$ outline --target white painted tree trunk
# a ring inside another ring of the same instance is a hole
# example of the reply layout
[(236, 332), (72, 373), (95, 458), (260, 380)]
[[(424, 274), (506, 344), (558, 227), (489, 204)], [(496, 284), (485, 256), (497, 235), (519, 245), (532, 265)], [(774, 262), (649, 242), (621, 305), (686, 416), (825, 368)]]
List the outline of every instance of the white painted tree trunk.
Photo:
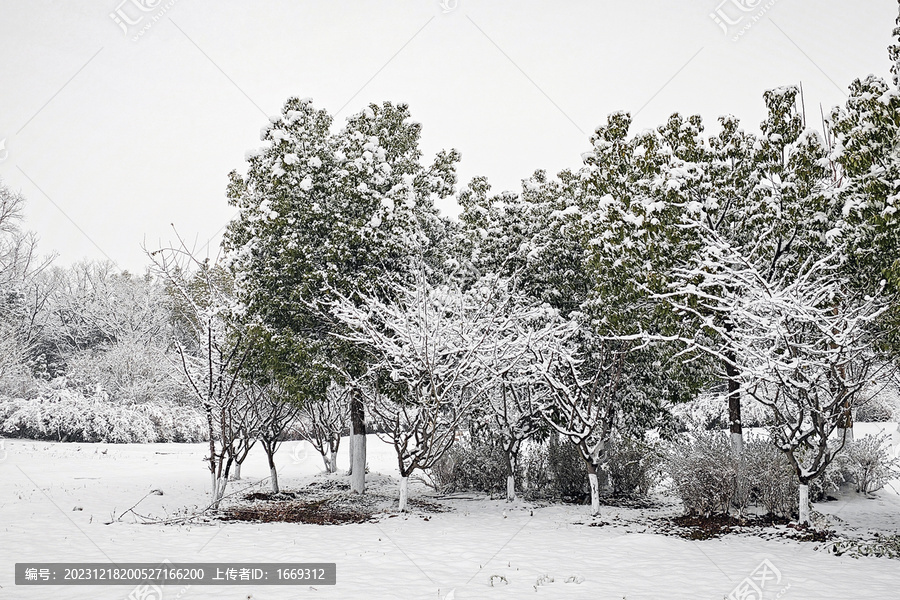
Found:
[(221, 502), (224, 497), (228, 482), (226, 477), (223, 476), (217, 479), (216, 484), (212, 506), (213, 509), (218, 509)]
[(241, 469), (242, 463), (237, 463), (236, 462), (235, 467), (233, 475), (233, 480), (240, 480), (241, 478)]
[(799, 484), (799, 524), (804, 525), (808, 525), (810, 521), (809, 489), (807, 484)]
[(844, 440), (845, 444), (849, 444), (849, 443), (854, 441), (854, 435), (853, 428), (852, 426), (848, 428), (838, 427), (838, 433)]
[(599, 485), (596, 473), (589, 473), (589, 478), (591, 497), (592, 516), (597, 516), (600, 514), (599, 495)]
[(516, 498), (515, 483), (515, 478), (510, 474), (507, 478), (507, 501), (513, 502)]
[(366, 446), (366, 440), (365, 435), (355, 434), (351, 437), (353, 449), (353, 459), (351, 479), (351, 492), (363, 494), (365, 490)]
[(743, 452), (744, 442), (742, 433), (731, 433), (731, 444), (732, 450), (735, 456), (741, 456)]
[(350, 437), (349, 435), (348, 445), (349, 461), (347, 473), (348, 476), (352, 475), (353, 471), (353, 467), (355, 454), (354, 445), (354, 437), (356, 437), (351, 433)]
[(214, 502), (216, 497), (218, 489), (217, 483), (217, 479), (214, 471), (210, 471), (211, 479), (211, 495)]
[(326, 469), (328, 473), (337, 473), (337, 457), (336, 453), (331, 453), (326, 459)]
[(279, 493), (280, 491), (278, 480), (277, 470), (275, 466), (270, 466), (271, 485), (273, 493)]
[(406, 511), (408, 495), (408, 477), (403, 476), (405, 477), (401, 477), (400, 484), (399, 512), (404, 512)]

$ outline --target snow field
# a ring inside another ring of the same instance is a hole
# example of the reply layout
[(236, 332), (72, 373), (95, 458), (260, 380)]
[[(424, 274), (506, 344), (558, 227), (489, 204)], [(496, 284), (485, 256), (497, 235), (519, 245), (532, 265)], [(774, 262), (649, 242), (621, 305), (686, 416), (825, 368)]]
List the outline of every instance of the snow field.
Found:
[[(125, 512), (151, 490), (160, 489), (164, 495), (149, 495), (133, 510), (158, 519), (206, 504), (208, 483), (203, 444), (153, 444), (143, 445), (67, 444), (5, 439), (6, 458), (0, 464), (0, 529), (0, 598), (126, 600), (133, 591), (130, 586), (79, 586), (27, 587), (14, 585), (13, 564), (26, 561), (141, 562), (168, 560), (172, 562), (336, 562), (337, 586), (220, 586), (165, 587), (162, 600), (330, 598), (398, 599), (425, 598), (533, 598), (722, 599), (767, 559), (774, 570), (765, 584), (763, 598), (896, 598), (900, 587), (900, 564), (893, 560), (837, 557), (814, 550), (816, 544), (733, 535), (703, 542), (653, 534), (644, 523), (650, 511), (602, 506), (602, 519), (591, 519), (588, 506), (542, 506), (521, 501), (511, 504), (478, 496), (439, 500), (454, 510), (438, 514), (413, 506), (410, 514), (389, 513), (376, 522), (355, 525), (325, 526), (298, 524), (211, 523), (180, 525), (144, 525)], [(873, 500), (852, 496), (814, 508), (838, 516), (848, 525), (897, 531), (900, 499), (893, 489), (885, 489)], [(320, 457), (302, 442), (289, 442), (276, 454), (283, 488), (297, 488), (324, 469)], [(372, 435), (368, 441), (372, 490), (396, 498), (398, 473), (393, 449)], [(258, 483), (268, 472), (263, 452), (254, 449), (243, 468), (244, 481), (230, 483), (230, 492)], [(423, 485), (411, 484), (411, 501), (429, 493)], [(346, 439), (339, 457), (339, 469), (347, 468)], [(856, 432), (860, 435), (881, 426), (862, 424)]]

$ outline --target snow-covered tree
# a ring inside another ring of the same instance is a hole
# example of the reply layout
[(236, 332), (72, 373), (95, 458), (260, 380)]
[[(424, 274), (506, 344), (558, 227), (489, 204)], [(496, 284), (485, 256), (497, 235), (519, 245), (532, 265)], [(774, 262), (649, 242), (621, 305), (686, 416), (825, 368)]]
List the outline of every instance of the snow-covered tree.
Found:
[(302, 405), (294, 400), (293, 396), (284, 392), (272, 378), (255, 377), (248, 379), (246, 369), (239, 385), (244, 404), (238, 410), (246, 411), (250, 425), (249, 435), (254, 441), (258, 441), (265, 452), (270, 473), (270, 485), (273, 493), (280, 493), (280, 487), (274, 456), (289, 432), (295, 427)]
[[(265, 144), (260, 150), (249, 154), (247, 175), (232, 173), (228, 193), (229, 201), (241, 211), (229, 227), (225, 241), (237, 279), (237, 287), (251, 318), (269, 333), (264, 339), (277, 346), (280, 357), (289, 359), (287, 350), (298, 349), (301, 355), (327, 356), (337, 369), (358, 380), (367, 368), (362, 356), (339, 337), (329, 335), (340, 328), (325, 308), (336, 292), (349, 297), (358, 289), (376, 293), (385, 282), (409, 278), (409, 257), (419, 257), (439, 265), (440, 241), (444, 227), (433, 203), (453, 193), (457, 152), (440, 152), (430, 166), (422, 165), (419, 144), (421, 126), (411, 121), (407, 105), (373, 104), (348, 119), (344, 128), (332, 134), (332, 118), (325, 110), (316, 110), (310, 100), (291, 98), (260, 134)], [(365, 451), (365, 422), (361, 393), (351, 391), (351, 422), (354, 453), (350, 488), (357, 492), (364, 491)]]
[(556, 335), (533, 348), (538, 372), (548, 391), (541, 410), (546, 421), (576, 447), (585, 463), (589, 480), (592, 515), (600, 515), (598, 471), (607, 458), (619, 411), (618, 401), (625, 355), (616, 344), (606, 344), (589, 353), (581, 352), (581, 345), (576, 341), (577, 328), (575, 323), (570, 322), (570, 327), (560, 329)]
[(175, 330), (172, 340), (185, 383), (198, 402), (205, 416), (209, 432), (209, 454), (207, 458), (212, 484), (212, 507), (216, 509), (224, 496), (231, 467), (234, 461), (235, 437), (241, 434), (240, 422), (243, 417), (237, 412), (239, 376), (248, 351), (243, 328), (235, 326), (235, 317), (242, 311), (233, 294), (233, 282), (228, 271), (207, 259), (199, 259), (179, 237), (179, 245), (148, 252), (155, 274), (164, 281), (170, 296)]
[(70, 385), (87, 394), (94, 394), (98, 386), (108, 394), (111, 402), (131, 405), (151, 402), (180, 403), (186, 399), (186, 390), (179, 382), (177, 369), (173, 369), (168, 356), (171, 328), (171, 315), (163, 284), (148, 273), (140, 277), (119, 271), (112, 262), (80, 262), (66, 269), (57, 270), (57, 284), (51, 300), (51, 318), (46, 336), (48, 346), (52, 346), (63, 366)]
[(48, 269), (53, 257), (43, 259), (38, 256), (36, 235), (22, 229), (22, 216), (25, 200), (22, 195), (13, 192), (0, 181), (0, 381), (7, 375), (18, 374), (41, 369), (42, 351), (41, 345), (49, 316), (49, 301), (55, 287), (55, 279)]
[(337, 473), (337, 455), (340, 445), (342, 434), (348, 425), (350, 404), (349, 399), (351, 388), (332, 382), (328, 388), (324, 399), (306, 403), (299, 415), (296, 426), (302, 438), (311, 444), (322, 456), (326, 471), (330, 473)]
[(556, 310), (545, 303), (539, 303), (531, 296), (519, 290), (517, 280), (492, 276), (481, 279), (476, 285), (491, 290), (489, 297), (482, 296), (486, 306), (477, 319), (488, 319), (481, 327), (491, 331), (491, 342), (480, 345), (476, 354), (479, 368), (485, 373), (484, 391), (471, 408), (469, 419), (473, 434), (486, 434), (497, 442), (505, 455), (507, 471), (507, 500), (512, 502), (516, 498), (515, 479), (520, 451), (527, 440), (541, 437), (548, 432), (541, 411), (545, 401), (546, 391), (535, 376), (533, 349), (564, 326)]
[[(856, 289), (871, 293), (885, 285), (884, 292), (897, 298), (900, 294), (900, 115), (900, 27), (900, 16), (898, 26), (893, 32), (898, 42), (888, 50), (892, 63), (893, 85), (873, 75), (852, 82), (845, 106), (833, 110), (830, 119), (831, 131), (834, 135), (830, 157), (840, 168), (841, 187), (840, 192), (842, 225), (841, 238), (847, 258), (845, 270)], [(887, 332), (896, 331), (900, 318), (900, 302), (894, 302), (892, 308), (881, 317)], [(896, 360), (900, 363), (900, 337), (892, 336), (885, 341)]]
[(497, 300), (498, 280), (484, 280), (465, 292), (455, 285), (432, 285), (421, 270), (414, 284), (396, 288), (392, 294), (397, 300), (383, 301), (374, 296), (362, 295), (361, 305), (344, 298), (333, 307), (334, 316), (350, 329), (341, 336), (371, 353), (372, 359), (370, 375), (373, 382), (372, 414), (386, 433), (382, 434), (395, 447), (400, 473), (400, 511), (406, 510), (408, 478), (417, 469), (429, 469), (453, 444), (460, 424), (471, 405), (482, 397), (492, 380), (482, 356), (495, 346), (505, 344), (503, 333), (512, 317), (505, 312), (506, 302)]
[[(835, 209), (831, 198), (825, 148), (820, 136), (805, 129), (804, 119), (797, 105), (798, 88), (780, 88), (764, 94), (769, 116), (761, 125), (761, 139), (744, 132), (734, 117), (721, 117), (719, 134), (704, 139), (701, 118), (676, 115), (656, 130), (629, 137), (630, 117), (617, 113), (594, 137), (594, 150), (585, 156), (586, 197), (596, 197), (589, 228), (594, 263), (609, 273), (613, 287), (601, 296), (620, 305), (640, 306), (640, 295), (659, 299), (672, 290), (691, 285), (672, 274), (704, 253), (706, 233), (746, 249), (746, 257), (772, 278), (827, 246), (835, 224)], [(729, 314), (705, 304), (702, 318), (692, 319), (661, 306), (641, 311), (652, 316), (661, 335), (716, 335), (702, 326), (709, 316), (728, 328)], [(720, 375), (728, 388), (729, 419), (734, 449), (739, 452), (742, 445), (741, 407), (738, 375), (731, 365), (741, 358), (729, 354), (733, 350), (720, 343)], [(626, 321), (646, 321), (625, 314)]]
[[(728, 363), (738, 373), (741, 388), (770, 410), (772, 439), (788, 457), (800, 482), (800, 523), (809, 522), (808, 483), (822, 474), (850, 436), (843, 427), (847, 412), (867, 400), (866, 395), (886, 361), (877, 351), (880, 332), (874, 325), (888, 307), (885, 296), (856, 294), (841, 271), (840, 249), (820, 257), (810, 257), (795, 268), (773, 276), (737, 248), (710, 234), (704, 260), (681, 275), (695, 283), (679, 292), (678, 308), (705, 321), (704, 327), (713, 330), (716, 343), (702, 349)], [(706, 314), (711, 308), (729, 314), (727, 323)], [(837, 445), (828, 446), (835, 434)]]
[(505, 192), (490, 196), (490, 186), (485, 178), (474, 178), (459, 196), (461, 226), (456, 232), (452, 275), (468, 286), (484, 277), (493, 275), (515, 279), (518, 291), (539, 304), (545, 303), (567, 315), (578, 308), (586, 296), (589, 284), (585, 269), (586, 252), (574, 223), (580, 214), (579, 208), (572, 199), (576, 176), (565, 170), (553, 179), (540, 170), (522, 181), (521, 193)]

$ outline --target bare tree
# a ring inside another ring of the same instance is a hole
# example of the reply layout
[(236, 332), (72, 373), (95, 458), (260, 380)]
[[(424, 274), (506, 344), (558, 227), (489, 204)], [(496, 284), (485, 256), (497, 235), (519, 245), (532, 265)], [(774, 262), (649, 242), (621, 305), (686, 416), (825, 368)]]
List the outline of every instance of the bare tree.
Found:
[(544, 306), (536, 306), (515, 291), (512, 279), (495, 282), (495, 289), (491, 300), (495, 307), (489, 327), (492, 331), (490, 343), (481, 345), (477, 354), (478, 362), (487, 375), (485, 390), (475, 409), (476, 417), (500, 443), (506, 457), (507, 475), (507, 500), (512, 502), (516, 498), (515, 477), (519, 453), (524, 442), (547, 428), (541, 415), (547, 390), (534, 378), (533, 349), (555, 333), (561, 324), (555, 320), (555, 314)]
[(254, 416), (255, 427), (254, 432), (267, 456), (267, 461), (270, 471), (270, 482), (273, 493), (280, 493), (280, 487), (277, 469), (274, 458), (276, 453), (287, 434), (296, 424), (302, 405), (284, 398), (282, 393), (274, 383), (264, 382), (247, 385), (247, 392), (250, 399), (249, 409)]
[(328, 473), (337, 473), (337, 454), (340, 446), (341, 436), (349, 421), (350, 397), (352, 388), (332, 382), (329, 386), (324, 399), (318, 402), (311, 402), (304, 406), (297, 421), (297, 427), (302, 438), (313, 446), (321, 455)]
[(538, 374), (548, 393), (540, 411), (547, 423), (575, 445), (586, 465), (590, 487), (592, 515), (600, 515), (598, 470), (608, 459), (610, 444), (620, 410), (618, 394), (621, 385), (626, 352), (607, 341), (592, 353), (583, 352), (571, 339), (576, 327), (572, 324), (567, 328), (560, 328), (557, 335), (533, 349)]
[[(789, 460), (799, 480), (799, 523), (809, 524), (808, 483), (823, 473), (848, 440), (847, 415), (866, 400), (873, 381), (889, 364), (877, 351), (879, 337), (888, 333), (874, 323), (889, 306), (887, 298), (879, 294), (872, 296), (855, 293), (842, 271), (840, 251), (806, 259), (794, 269), (774, 275), (757, 267), (742, 250), (711, 238), (704, 261), (681, 275), (695, 282), (675, 305), (683, 311), (698, 314), (698, 307), (715, 306), (731, 315), (727, 329), (708, 318), (704, 327), (713, 330), (724, 346), (705, 347), (702, 338), (689, 341), (691, 345), (719, 358), (739, 374), (740, 387), (768, 409), (773, 421), (771, 428), (772, 439)], [(720, 294), (722, 281), (728, 281), (728, 294)], [(828, 445), (836, 437), (836, 444)]]
[(479, 358), (479, 351), (493, 341), (494, 325), (505, 317), (492, 303), (496, 288), (488, 283), (467, 293), (448, 286), (432, 286), (421, 273), (412, 286), (394, 289), (395, 302), (385, 302), (373, 296), (363, 296), (360, 304), (344, 299), (333, 307), (334, 316), (349, 327), (350, 331), (341, 337), (368, 350), (374, 358), (370, 378), (374, 382), (371, 412), (385, 433), (379, 434), (395, 447), (400, 474), (400, 511), (406, 511), (409, 475), (415, 470), (430, 468), (453, 444), (458, 426), (472, 402), (482, 394), (489, 377)]
[(37, 251), (37, 238), (33, 233), (21, 230), (22, 212), (25, 201), (24, 197), (11, 191), (0, 180), (0, 378), (13, 370), (25, 368), (29, 359), (33, 358), (39, 341), (47, 325), (48, 303), (55, 286), (55, 276), (47, 271), (54, 257), (39, 258)]
[(241, 328), (234, 323), (237, 306), (232, 294), (232, 281), (226, 270), (207, 259), (200, 259), (179, 236), (177, 245), (148, 252), (155, 273), (165, 280), (172, 305), (175, 331), (173, 341), (185, 381), (202, 407), (210, 434), (208, 460), (212, 487), (212, 507), (217, 509), (223, 497), (234, 458), (234, 444), (240, 428), (235, 426), (235, 413), (240, 369), (248, 354), (248, 348)]

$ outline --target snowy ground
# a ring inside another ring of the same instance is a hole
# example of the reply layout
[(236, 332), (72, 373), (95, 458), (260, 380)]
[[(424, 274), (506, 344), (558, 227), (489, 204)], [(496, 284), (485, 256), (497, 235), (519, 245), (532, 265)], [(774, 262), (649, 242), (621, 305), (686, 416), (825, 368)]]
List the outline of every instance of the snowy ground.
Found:
[[(127, 599), (134, 587), (16, 587), (13, 574), (15, 562), (217, 562), (336, 562), (338, 585), (315, 587), (166, 587), (162, 600), (329, 598), (449, 598), (656, 599), (660, 598), (723, 599), (767, 559), (770, 578), (764, 583), (763, 598), (860, 598), (893, 599), (900, 597), (900, 560), (839, 558), (814, 549), (817, 544), (735, 535), (695, 542), (651, 532), (643, 516), (677, 509), (646, 510), (607, 507), (596, 521), (584, 506), (539, 506), (520, 501), (514, 504), (483, 498), (441, 499), (452, 511), (437, 513), (414, 507), (411, 514), (398, 516), (389, 511), (372, 523), (332, 526), (289, 524), (216, 523), (163, 526), (137, 523), (133, 514), (123, 514), (151, 490), (160, 489), (164, 495), (147, 495), (134, 512), (155, 517), (173, 516), (206, 504), (208, 476), (205, 470), (203, 445), (161, 444), (143, 445), (69, 444), (6, 440), (0, 450), (0, 599)], [(815, 509), (838, 517), (846, 529), (900, 532), (900, 485), (896, 482), (872, 500), (846, 493), (839, 501), (817, 505)], [(320, 458), (301, 443), (287, 443), (277, 455), (283, 488), (298, 488), (322, 470)], [(396, 494), (388, 478), (397, 476), (391, 449), (372, 436), (369, 441), (369, 463), (377, 493)], [(244, 466), (245, 481), (235, 483), (232, 490), (255, 484), (268, 474), (262, 452), (255, 452)], [(423, 486), (413, 485), (410, 498), (423, 498), (429, 493)], [(856, 434), (872, 432), (882, 426), (862, 425)], [(338, 464), (347, 465), (346, 444)]]

